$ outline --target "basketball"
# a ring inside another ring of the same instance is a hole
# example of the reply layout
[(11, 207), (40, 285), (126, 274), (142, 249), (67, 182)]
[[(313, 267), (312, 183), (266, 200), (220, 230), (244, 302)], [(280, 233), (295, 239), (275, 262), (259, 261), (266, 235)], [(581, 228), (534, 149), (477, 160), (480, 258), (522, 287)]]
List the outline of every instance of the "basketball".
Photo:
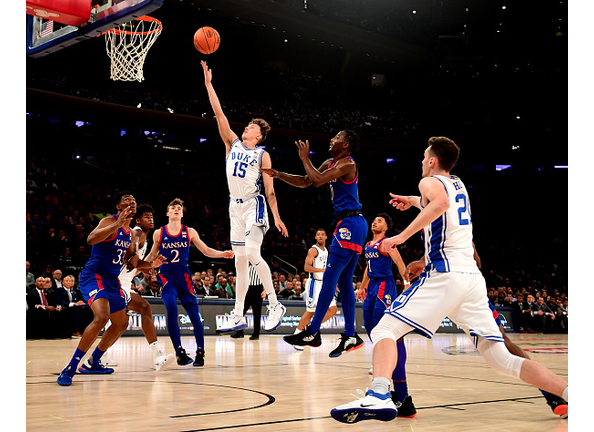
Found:
[(220, 37), (218, 33), (215, 29), (211, 27), (206, 26), (197, 30), (194, 36), (194, 45), (196, 49), (200, 52), (204, 54), (211, 54), (215, 52), (218, 48), (220, 44)]

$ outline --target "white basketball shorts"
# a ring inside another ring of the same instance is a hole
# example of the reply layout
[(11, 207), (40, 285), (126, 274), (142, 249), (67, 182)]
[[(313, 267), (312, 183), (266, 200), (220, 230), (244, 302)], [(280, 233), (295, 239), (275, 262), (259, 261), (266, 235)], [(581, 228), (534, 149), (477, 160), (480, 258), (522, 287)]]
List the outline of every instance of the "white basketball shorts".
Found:
[[(311, 312), (315, 312), (318, 300), (319, 295), (321, 290), (323, 281), (310, 278), (305, 280), (304, 287), (303, 295), (306, 305), (306, 311)], [(329, 306), (336, 306), (336, 300), (337, 299), (333, 298)]]
[(478, 336), (495, 341), (504, 341), (489, 306), (485, 281), (481, 273), (443, 272), (431, 271), (422, 273), (417, 281), (415, 282), (395, 300), (386, 312), (415, 328), (420, 333), (431, 338), (445, 317), (449, 318), (458, 325), (470, 336)]
[(234, 199), (230, 199), (229, 210), (231, 230), (230, 237), (232, 246), (245, 246), (245, 240), (253, 226), (259, 226), (264, 228), (264, 233), (269, 229), (268, 215), (266, 201), (262, 195), (258, 195), (246, 201), (237, 203)]

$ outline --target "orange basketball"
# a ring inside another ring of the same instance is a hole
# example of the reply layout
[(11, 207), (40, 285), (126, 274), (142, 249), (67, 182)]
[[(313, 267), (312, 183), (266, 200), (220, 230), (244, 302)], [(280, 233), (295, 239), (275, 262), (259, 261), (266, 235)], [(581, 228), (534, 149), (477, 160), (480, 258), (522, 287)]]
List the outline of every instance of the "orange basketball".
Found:
[(217, 50), (220, 44), (220, 37), (218, 33), (215, 29), (211, 27), (206, 26), (197, 30), (194, 36), (194, 45), (196, 49), (200, 52), (204, 54), (211, 54)]

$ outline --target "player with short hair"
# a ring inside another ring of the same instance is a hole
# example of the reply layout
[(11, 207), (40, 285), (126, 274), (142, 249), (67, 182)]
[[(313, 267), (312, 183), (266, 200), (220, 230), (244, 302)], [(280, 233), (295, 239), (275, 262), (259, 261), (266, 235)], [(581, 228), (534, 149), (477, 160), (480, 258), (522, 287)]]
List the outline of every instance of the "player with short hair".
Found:
[[(207, 92), (212, 107), (215, 114), (220, 134), (226, 148), (226, 174), (230, 194), (229, 211), (231, 226), (231, 242), (235, 257), (235, 263), (237, 272), (236, 283), (236, 297), (235, 306), (223, 324), (217, 330), (222, 332), (245, 329), (247, 325), (243, 312), (249, 282), (248, 263), (253, 265), (266, 291), (269, 313), (264, 329), (271, 332), (280, 326), (286, 309), (278, 300), (273, 285), (270, 267), (262, 257), (260, 251), (264, 237), (269, 227), (268, 214), (266, 201), (270, 207), (276, 228), (287, 238), (288, 232), (280, 217), (272, 178), (262, 175), (258, 169), (262, 167), (272, 167), (270, 155), (259, 145), (265, 140), (271, 126), (263, 119), (253, 119), (245, 128), (240, 139), (231, 129), (212, 84), (212, 72), (204, 61), (202, 61)], [(263, 185), (266, 197), (261, 194)]]
[(355, 297), (352, 285), (353, 275), (367, 235), (367, 223), (361, 212), (362, 206), (358, 198), (358, 167), (352, 156), (360, 149), (360, 138), (353, 130), (343, 130), (330, 140), (330, 151), (332, 157), (324, 162), (318, 171), (310, 161), (309, 141), (296, 143), (306, 174), (302, 176), (283, 173), (272, 169), (260, 169), (272, 178), (278, 178), (287, 183), (297, 187), (306, 187), (310, 185), (320, 186), (329, 183), (331, 191), (331, 197), (334, 210), (334, 221), (336, 225), (329, 251), (329, 255), (315, 314), (310, 324), (303, 332), (282, 338), (289, 344), (296, 345), (317, 347), (321, 345), (320, 328), (329, 306), (335, 294), (337, 283), (340, 291), (345, 323), (345, 331), (341, 335), (339, 346), (330, 352), (330, 357), (337, 357), (346, 352), (361, 348), (365, 342), (356, 334), (355, 319)]
[(159, 254), (165, 257), (168, 262), (161, 267), (159, 277), (163, 286), (161, 296), (166, 309), (168, 332), (176, 352), (177, 362), (180, 366), (192, 363), (192, 359), (187, 354), (181, 343), (181, 335), (178, 320), (178, 311), (177, 300), (179, 299), (190, 318), (192, 324), (197, 347), (196, 355), (193, 365), (199, 367), (204, 365), (205, 348), (204, 339), (204, 328), (200, 317), (198, 300), (195, 292), (191, 273), (189, 269), (189, 260), (190, 248), (193, 243), (205, 256), (216, 258), (224, 258), (231, 259), (234, 255), (233, 251), (218, 251), (207, 246), (200, 238), (196, 230), (182, 224), (183, 212), (183, 200), (176, 198), (168, 204), (167, 209), (168, 224), (156, 230), (153, 234), (153, 243), (148, 261)]
[[(372, 240), (365, 244), (365, 257), (366, 265), (361, 286), (362, 291), (367, 293), (362, 307), (365, 327), (369, 338), (373, 342), (371, 335), (372, 331), (391, 304), (399, 294), (392, 271), (392, 263), (396, 264), (403, 281), (404, 286), (408, 285), (409, 278), (406, 267), (397, 248), (392, 249), (387, 253), (381, 250), (381, 244), (386, 239), (386, 235), (393, 225), (392, 219), (385, 213), (379, 213), (371, 224)], [(397, 340), (398, 362), (392, 376), (393, 390), (391, 396), (394, 403), (398, 408), (399, 417), (413, 417), (417, 414), (412, 399), (408, 392), (405, 364), (407, 355), (403, 336)]]
[(413, 206), (420, 209), (420, 213), (401, 233), (383, 241), (383, 248), (386, 252), (409, 239), (412, 235), (423, 229), (426, 266), (419, 278), (395, 300), (371, 333), (374, 341), (373, 358), (373, 378), (371, 386), (364, 398), (332, 409), (331, 416), (337, 421), (351, 423), (369, 419), (387, 421), (396, 417), (399, 413), (390, 396), (390, 378), (397, 362), (396, 340), (413, 330), (430, 338), (443, 320), (447, 316), (473, 338), (476, 347), (485, 360), (496, 372), (521, 379), (525, 382), (568, 400), (568, 382), (537, 362), (513, 355), (506, 349), (502, 335), (489, 308), (485, 280), (480, 272), (474, 259), (471, 210), (468, 192), (461, 179), (450, 174), (458, 159), (460, 149), (451, 139), (444, 137), (431, 137), (422, 162), (422, 179), (419, 184), (420, 196), (401, 196), (392, 194), (391, 204), (400, 210), (406, 210)]
[[(303, 295), (306, 305), (306, 311), (302, 316), (294, 333), (295, 334), (299, 333), (305, 330), (315, 313), (319, 295), (322, 287), (323, 279), (328, 257), (328, 250), (326, 247), (327, 234), (324, 228), (318, 228), (315, 235), (316, 243), (308, 251), (304, 265), (304, 270), (308, 275), (303, 284)], [(330, 304), (327, 312), (322, 322), (325, 322), (337, 313), (338, 310), (334, 296)], [(298, 345), (293, 345), (294, 349), (299, 351), (303, 351), (305, 347)]]
[[(93, 353), (78, 370), (85, 374), (107, 374), (115, 372), (112, 368), (105, 367), (101, 362), (102, 355), (121, 335), (127, 327), (126, 300), (118, 278), (127, 253), (133, 247), (130, 223), (136, 211), (136, 201), (130, 192), (122, 191), (113, 198), (118, 213), (103, 218), (87, 238), (87, 242), (92, 246), (90, 258), (81, 272), (79, 279), (79, 286), (85, 300), (90, 306), (94, 314), (93, 321), (87, 326), (70, 362), (62, 371), (57, 381), (58, 385), (69, 386), (80, 362), (110, 319), (112, 324), (107, 329)], [(150, 265), (156, 268), (162, 264), (159, 259)]]
[[(130, 261), (128, 265), (123, 265), (119, 276), (120, 284), (126, 296), (127, 310), (131, 310), (141, 314), (141, 319), (143, 332), (152, 351), (153, 357), (153, 365), (157, 372), (172, 361), (174, 357), (174, 354), (165, 355), (158, 346), (158, 341), (152, 313), (151, 307), (147, 300), (137, 293), (131, 290), (132, 281), (135, 275), (142, 266), (135, 268), (131, 266), (131, 261), (136, 260), (141, 260), (147, 255), (148, 245), (148, 234), (150, 230), (154, 229), (154, 208), (148, 204), (141, 204), (136, 209), (136, 213), (134, 217), (135, 225), (132, 229), (133, 238), (132, 241), (136, 246), (136, 252), (135, 256), (127, 257), (125, 261)], [(112, 361), (106, 361), (106, 365), (111, 366), (117, 365)], [(149, 266), (147, 270), (153, 270)]]

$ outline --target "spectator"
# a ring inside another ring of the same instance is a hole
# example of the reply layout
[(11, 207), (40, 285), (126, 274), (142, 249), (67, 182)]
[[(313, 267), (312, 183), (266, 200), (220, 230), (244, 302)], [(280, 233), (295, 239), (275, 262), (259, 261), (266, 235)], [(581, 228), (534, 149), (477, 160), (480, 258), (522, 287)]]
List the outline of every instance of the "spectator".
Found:
[(148, 284), (146, 292), (142, 294), (143, 296), (154, 297), (160, 297), (161, 295), (162, 286), (156, 275), (152, 277), (151, 278), (150, 283)]
[(281, 273), (279, 276), (278, 283), (279, 281), (279, 288), (281, 292), (286, 289), (286, 284), (287, 280), (285, 275)]
[(288, 299), (290, 296), (294, 294), (294, 289), (293, 282), (287, 280), (286, 283), (286, 288), (280, 291), (279, 297), (284, 299)]
[(36, 283), (35, 278), (33, 273), (29, 271), (30, 267), (30, 265), (29, 261), (26, 261), (26, 287), (27, 289), (35, 287)]
[(54, 294), (57, 304), (62, 306), (65, 315), (64, 320), (64, 325), (68, 335), (76, 338), (80, 338), (86, 327), (93, 319), (92, 310), (86, 305), (82, 294), (78, 288), (75, 288), (75, 280), (73, 275), (67, 275), (63, 280), (62, 287), (56, 289)]
[(542, 296), (539, 296), (536, 302), (531, 304), (531, 307), (534, 313), (533, 316), (533, 328), (536, 332), (543, 333), (548, 333), (552, 332), (553, 326), (553, 322), (555, 318), (555, 313), (546, 305)]
[(561, 333), (568, 333), (568, 312), (563, 302), (559, 299), (557, 302), (555, 326), (554, 328), (556, 332)]
[(288, 300), (295, 300), (302, 301), (303, 299), (302, 292), (302, 288), (300, 283), (294, 287), (294, 293), (288, 297)]
[(53, 271), (51, 280), (52, 288), (54, 291), (54, 293), (57, 288), (62, 288), (62, 271), (58, 269), (57, 269)]
[(53, 295), (47, 291), (51, 286), (51, 279), (41, 276), (36, 279), (35, 287), (28, 289), (27, 296), (28, 312), (27, 310), (26, 337), (29, 339), (41, 338), (48, 339), (52, 339), (61, 334), (57, 325), (58, 317), (56, 313), (63, 311), (60, 305), (57, 306)]
[(215, 286), (214, 295), (218, 296), (216, 297), (230, 299), (231, 297), (229, 293), (225, 288), (224, 286), (220, 285), (217, 283)]
[(133, 282), (132, 290), (134, 290), (140, 295), (145, 295), (143, 294), (147, 292), (147, 287), (149, 282), (147, 278), (149, 276), (144, 274), (144, 272), (140, 272), (134, 277)]

